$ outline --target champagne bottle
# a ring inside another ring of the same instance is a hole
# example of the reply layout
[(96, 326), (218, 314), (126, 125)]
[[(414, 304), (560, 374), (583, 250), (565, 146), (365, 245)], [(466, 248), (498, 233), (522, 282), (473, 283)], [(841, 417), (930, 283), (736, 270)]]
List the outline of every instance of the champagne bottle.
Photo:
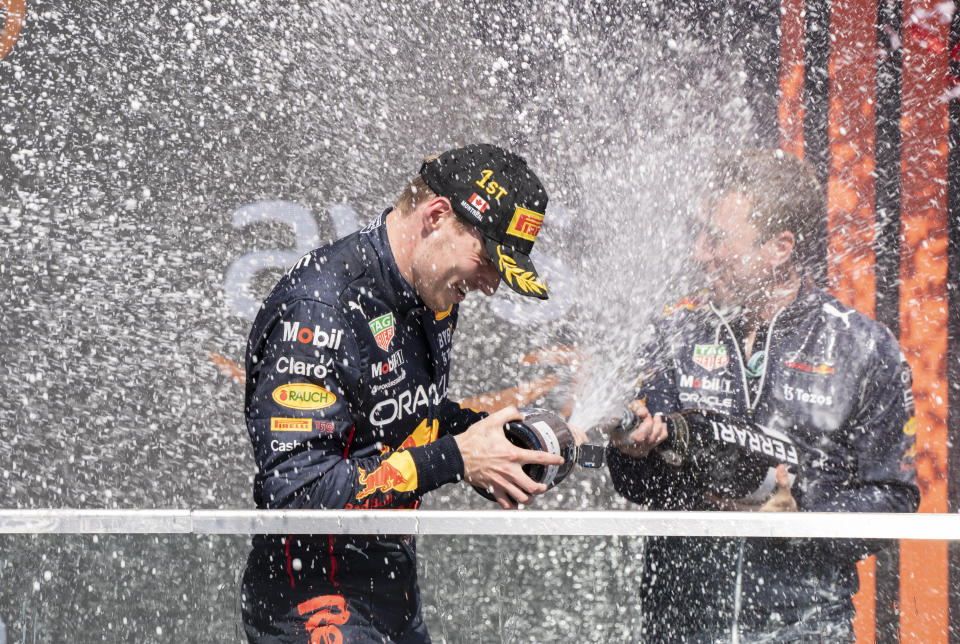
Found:
[[(715, 411), (703, 409), (687, 409), (682, 411), (663, 415), (669, 437), (654, 449), (654, 453), (666, 463), (677, 468), (686, 467), (692, 470), (711, 492), (737, 498), (761, 497), (773, 477), (772, 471), (781, 463), (790, 466), (800, 465), (801, 450), (787, 434)], [(608, 419), (593, 427), (616, 439), (632, 432), (641, 420), (631, 410), (625, 409), (621, 417)]]
[[(524, 408), (520, 410), (524, 417), (523, 421), (513, 421), (504, 425), (505, 436), (513, 444), (524, 449), (543, 451), (560, 456), (565, 460), (562, 466), (531, 464), (522, 465), (522, 470), (534, 481), (545, 484), (549, 490), (560, 484), (571, 472), (575, 463), (579, 463), (585, 467), (602, 467), (604, 446), (584, 444), (578, 446), (566, 421), (556, 413), (540, 408)], [(486, 498), (494, 500), (492, 494), (487, 490), (475, 486), (478, 492)]]

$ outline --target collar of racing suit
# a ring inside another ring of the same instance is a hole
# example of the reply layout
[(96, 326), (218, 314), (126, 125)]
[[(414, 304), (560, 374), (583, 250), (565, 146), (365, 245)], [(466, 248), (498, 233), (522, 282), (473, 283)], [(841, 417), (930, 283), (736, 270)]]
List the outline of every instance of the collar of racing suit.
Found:
[(370, 261), (372, 266), (379, 266), (380, 272), (389, 288), (382, 289), (378, 295), (400, 316), (421, 315), (426, 311), (426, 306), (412, 286), (400, 272), (390, 245), (387, 232), (386, 216), (393, 209), (388, 207), (380, 214), (366, 237), (374, 249), (378, 262)]
[[(819, 308), (821, 304), (812, 279), (805, 272), (801, 274), (800, 287), (794, 299), (784, 307), (780, 309), (776, 315), (779, 325), (791, 326), (798, 321), (803, 319), (812, 311)], [(725, 321), (732, 322), (736, 319), (737, 314), (730, 315), (726, 313), (715, 303), (711, 300), (711, 308), (716, 315)]]

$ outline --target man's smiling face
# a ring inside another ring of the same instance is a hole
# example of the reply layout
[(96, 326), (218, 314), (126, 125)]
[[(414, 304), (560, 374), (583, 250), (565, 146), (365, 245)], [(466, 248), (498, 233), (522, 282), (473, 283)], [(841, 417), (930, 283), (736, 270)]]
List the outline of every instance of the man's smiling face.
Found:
[(481, 234), (472, 226), (458, 220), (451, 209), (441, 220), (436, 230), (430, 233), (411, 265), (414, 288), (429, 309), (436, 311), (446, 311), (451, 305), (461, 303), (469, 292), (478, 290), (487, 295), (493, 295), (499, 286), (501, 278), (484, 246)]

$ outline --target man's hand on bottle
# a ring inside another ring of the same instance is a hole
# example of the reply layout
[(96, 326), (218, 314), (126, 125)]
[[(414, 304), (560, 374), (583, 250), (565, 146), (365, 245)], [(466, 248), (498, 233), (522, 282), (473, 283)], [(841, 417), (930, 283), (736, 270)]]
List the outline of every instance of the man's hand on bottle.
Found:
[(776, 488), (774, 492), (768, 500), (758, 508), (758, 511), (765, 512), (794, 512), (798, 511), (798, 507), (791, 490), (791, 484), (785, 464), (779, 464), (776, 470)]
[(786, 465), (780, 464), (776, 469), (776, 488), (769, 498), (762, 504), (740, 500), (726, 499), (710, 493), (705, 494), (705, 499), (722, 510), (748, 512), (758, 511), (763, 512), (798, 512), (798, 506), (792, 494), (791, 485)]
[(489, 491), (504, 509), (515, 509), (519, 503), (527, 503), (533, 495), (546, 491), (546, 485), (534, 481), (522, 471), (522, 466), (526, 464), (554, 465), (559, 466), (564, 464), (563, 457), (542, 451), (523, 449), (512, 444), (505, 436), (503, 426), (509, 422), (524, 418), (515, 406), (508, 406), (471, 425), (465, 432), (455, 436), (464, 464), (464, 477), (468, 483)]
[(640, 420), (638, 424), (630, 433), (623, 436), (611, 435), (611, 444), (623, 453), (634, 458), (645, 458), (658, 445), (668, 438), (667, 425), (660, 413), (652, 415), (641, 400), (635, 400), (628, 404), (628, 408), (636, 414)]

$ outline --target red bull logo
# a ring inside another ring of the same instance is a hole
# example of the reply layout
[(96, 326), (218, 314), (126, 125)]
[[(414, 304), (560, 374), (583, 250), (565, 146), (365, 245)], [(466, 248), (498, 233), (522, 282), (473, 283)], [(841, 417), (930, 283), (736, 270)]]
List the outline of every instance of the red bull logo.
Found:
[(439, 431), (439, 421), (435, 419), (429, 427), (425, 418), (416, 429), (409, 435), (404, 440), (400, 445), (394, 448), (384, 445), (381, 449), (381, 456), (385, 456), (391, 452), (429, 444), (437, 439)]
[(357, 493), (356, 498), (360, 500), (376, 493), (385, 493), (392, 490), (396, 490), (402, 492), (415, 490), (417, 485), (416, 467), (410, 454), (405, 452), (399, 452), (384, 460), (376, 470), (368, 474), (363, 468), (359, 468), (359, 483), (364, 487)]
[(400, 471), (385, 461), (375, 470), (369, 476), (361, 467), (359, 481), (364, 487), (356, 496), (357, 499), (362, 499), (373, 494), (378, 491), (382, 493), (392, 490), (406, 483), (406, 479)]
[(426, 445), (436, 440), (439, 429), (439, 421), (435, 420), (428, 426), (426, 418), (403, 442), (399, 447), (398, 450)]
[(788, 360), (784, 363), (786, 367), (800, 371), (820, 375), (827, 375), (834, 374), (835, 370), (832, 365), (824, 364), (814, 364), (801, 361), (794, 361)]
[(686, 296), (674, 305), (669, 305), (665, 306), (665, 315), (669, 316), (676, 311), (681, 310), (694, 310), (703, 305), (709, 292), (707, 289), (702, 289), (695, 294)]

